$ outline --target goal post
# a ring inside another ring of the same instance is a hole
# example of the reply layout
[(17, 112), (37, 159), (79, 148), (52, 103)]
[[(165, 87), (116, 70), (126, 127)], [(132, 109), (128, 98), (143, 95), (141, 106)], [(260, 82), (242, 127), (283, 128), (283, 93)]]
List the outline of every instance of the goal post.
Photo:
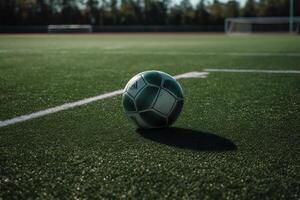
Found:
[(48, 31), (48, 33), (92, 33), (92, 26), (90, 25), (48, 25), (47, 29)]
[(272, 33), (281, 32), (298, 32), (300, 27), (300, 17), (294, 17), (293, 20), (293, 30), (290, 30), (290, 18), (288, 17), (243, 17), (241, 18), (226, 18), (225, 21), (224, 30), (225, 28), (225, 33), (261, 33), (274, 32)]

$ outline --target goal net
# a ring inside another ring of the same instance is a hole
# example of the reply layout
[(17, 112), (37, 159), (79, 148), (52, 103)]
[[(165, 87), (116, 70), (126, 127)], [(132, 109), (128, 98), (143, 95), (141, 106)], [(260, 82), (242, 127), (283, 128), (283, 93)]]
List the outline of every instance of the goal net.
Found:
[(48, 33), (91, 33), (92, 31), (92, 26), (90, 25), (48, 25)]
[(227, 18), (225, 21), (225, 32), (228, 33), (254, 33), (275, 32), (299, 32), (300, 26), (300, 17), (295, 17), (293, 18), (292, 27), (290, 22), (290, 18), (286, 17), (264, 17), (258, 18), (254, 17), (256, 18)]

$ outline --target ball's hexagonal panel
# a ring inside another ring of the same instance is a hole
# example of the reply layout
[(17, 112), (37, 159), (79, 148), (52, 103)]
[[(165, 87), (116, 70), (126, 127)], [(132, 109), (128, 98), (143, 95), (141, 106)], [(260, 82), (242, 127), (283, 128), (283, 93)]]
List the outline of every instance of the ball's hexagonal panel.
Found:
[(175, 79), (173, 80), (171, 80), (167, 79), (169, 80), (164, 80), (163, 87), (170, 91), (171, 92), (177, 97), (179, 98), (183, 98), (183, 94), (182, 89), (181, 87)]
[(155, 71), (147, 71), (142, 74), (142, 75), (147, 82), (154, 85), (159, 86), (161, 85), (162, 79), (162, 78), (159, 72)]
[(154, 101), (156, 97), (159, 90), (159, 88), (152, 86), (146, 86), (138, 95), (135, 100), (138, 112), (139, 111), (143, 111), (141, 110), (149, 109)]
[(160, 71), (158, 71), (163, 79), (165, 80), (169, 79), (173, 80), (174, 79), (175, 80), (172, 76), (164, 72)]
[(122, 101), (124, 109), (128, 112), (132, 112), (136, 111), (135, 104), (134, 105), (134, 100), (126, 93), (124, 93), (123, 96)]
[(129, 117), (135, 124), (137, 126), (141, 128), (151, 128), (141, 117), (137, 112), (136, 114), (132, 115), (129, 116)]
[(153, 108), (161, 113), (163, 113), (166, 117), (169, 114), (173, 106), (176, 101), (176, 99), (168, 92), (164, 89), (161, 89), (159, 93), (156, 101)]
[(163, 127), (167, 126), (167, 119), (165, 117), (161, 116), (153, 111), (149, 110), (150, 111), (147, 111), (139, 113), (139, 114), (144, 121), (152, 127), (159, 128), (159, 127)]
[(182, 109), (184, 102), (183, 100), (180, 100), (176, 102), (176, 104), (170, 114), (168, 118), (168, 124), (173, 124), (175, 122), (179, 115)]
[(133, 97), (135, 97), (140, 90), (145, 87), (146, 84), (142, 77), (139, 75), (137, 75), (131, 79), (126, 86), (125, 89), (129, 95), (130, 94)]

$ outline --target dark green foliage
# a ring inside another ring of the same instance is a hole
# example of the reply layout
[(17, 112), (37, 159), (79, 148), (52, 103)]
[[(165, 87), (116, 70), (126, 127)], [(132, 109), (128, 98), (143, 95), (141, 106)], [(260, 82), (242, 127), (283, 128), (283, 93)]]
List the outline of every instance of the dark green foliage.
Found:
[(195, 12), (195, 23), (198, 24), (205, 24), (209, 23), (209, 21), (210, 15), (205, 3), (205, 0), (200, 0), (196, 7)]
[(246, 4), (243, 8), (237, 0), (231, 0), (226, 3), (222, 3), (217, 0), (212, 1), (204, 0), (200, 0), (197, 5), (193, 5), (190, 0), (182, 0), (178, 3), (174, 4), (169, 0), (112, 0), (110, 1), (100, 0), (40, 0), (36, 1), (14, 0), (0, 0), (0, 25), (37, 25), (60, 24), (89, 24), (101, 26), (106, 25), (222, 25), (225, 17), (238, 17), (242, 12), (242, 16), (289, 16), (289, 0), (247, 0)]
[(143, 74), (143, 76), (147, 82), (154, 85), (159, 86), (161, 85), (162, 79), (161, 75), (157, 72), (147, 72)]
[[(258, 11), (260, 15), (271, 16), (289, 16), (289, 3), (292, 1), (288, 0), (260, 0), (258, 4)], [(298, 0), (294, 0), (295, 3)], [(298, 14), (299, 16), (299, 13)]]
[(149, 109), (154, 101), (156, 97), (159, 90), (159, 88), (151, 86), (147, 86), (140, 92), (136, 98), (136, 104), (138, 111), (143, 111), (141, 110)]
[(239, 3), (237, 1), (233, 0), (229, 1), (228, 1), (227, 5), (226, 3), (225, 16), (228, 17), (238, 17), (239, 15)]
[(245, 4), (245, 6), (242, 10), (242, 16), (247, 17), (253, 17), (258, 15), (258, 5), (256, 1), (254, 0), (247, 0)]
[(151, 0), (145, 0), (144, 3), (144, 11), (143, 13), (145, 17), (144, 16), (143, 24), (148, 25), (162, 25), (166, 24), (168, 17), (167, 13), (170, 2), (166, 0), (153, 1)]
[(163, 117), (158, 114), (157, 114), (153, 111), (147, 111), (145, 112), (141, 112), (140, 115), (145, 122), (153, 127), (162, 127), (167, 125), (167, 121), (166, 118)]

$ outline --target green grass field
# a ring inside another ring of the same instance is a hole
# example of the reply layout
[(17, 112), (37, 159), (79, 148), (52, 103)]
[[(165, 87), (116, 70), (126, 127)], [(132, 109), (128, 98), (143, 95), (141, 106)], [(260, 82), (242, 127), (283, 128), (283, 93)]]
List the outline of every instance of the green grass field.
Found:
[[(170, 130), (138, 131), (125, 116), (122, 109), (121, 96), (114, 97), (28, 121), (0, 128), (0, 199), (83, 199), (90, 198), (113, 199), (300, 199), (300, 74), (266, 73), (231, 73), (213, 72), (203, 79), (183, 79), (179, 81), (183, 88), (185, 96), (185, 105), (179, 118)], [(201, 71), (208, 68), (233, 69), (290, 70), (300, 70), (300, 40), (299, 36), (277, 35), (235, 36), (183, 34), (119, 34), (111, 35), (0, 35), (0, 121), (1, 121), (123, 88), (129, 79), (139, 72), (151, 69), (159, 70), (175, 75), (193, 71)]]

